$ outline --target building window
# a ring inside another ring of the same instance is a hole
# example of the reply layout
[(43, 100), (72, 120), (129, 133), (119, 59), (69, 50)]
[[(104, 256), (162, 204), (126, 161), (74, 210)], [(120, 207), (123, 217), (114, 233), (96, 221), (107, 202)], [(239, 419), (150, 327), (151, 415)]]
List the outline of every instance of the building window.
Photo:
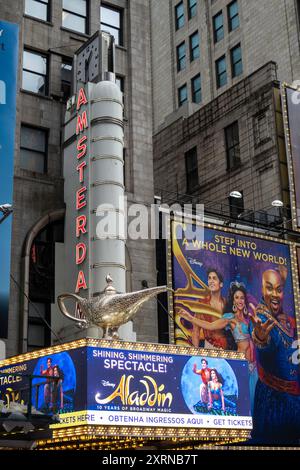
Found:
[(241, 162), (240, 159), (240, 155), (239, 132), (238, 123), (237, 121), (232, 124), (226, 127), (225, 130), (226, 158), (227, 156), (227, 170), (232, 170), (239, 166)]
[(231, 62), (232, 78), (234, 78), (242, 74), (243, 72), (242, 56), (241, 47), (239, 43), (238, 45), (231, 49), (230, 53), (231, 57)]
[(186, 84), (182, 86), (178, 89), (178, 102), (179, 106), (183, 105), (187, 100), (187, 86)]
[(61, 220), (56, 222), (49, 224), (37, 234), (31, 246), (29, 262), (29, 303), (28, 326), (28, 351), (51, 345), (51, 306), (55, 301), (55, 243), (64, 243), (64, 221)]
[(242, 197), (237, 198), (235, 197), (229, 196), (229, 207), (230, 217), (234, 219), (238, 219), (240, 214), (242, 214), (244, 211), (244, 202), (243, 193), (242, 191), (238, 191), (241, 193)]
[(270, 134), (268, 120), (268, 116), (267, 111), (263, 111), (253, 117), (254, 139), (254, 145), (257, 149), (260, 145), (263, 145), (271, 139)]
[(195, 103), (200, 103), (202, 99), (201, 86), (201, 77), (199, 73), (198, 75), (193, 78), (192, 78), (191, 82), (192, 96), (192, 101)]
[(178, 72), (184, 70), (186, 66), (186, 52), (185, 41), (178, 46), (177, 47), (177, 70)]
[(188, 15), (189, 19), (193, 18), (197, 13), (197, 0), (188, 0)]
[(63, 100), (66, 102), (71, 95), (72, 72), (72, 61), (67, 59), (63, 59), (62, 61), (61, 68), (61, 89), (63, 97)]
[(50, 15), (49, 0), (25, 0), (25, 14), (39, 19), (45, 21), (49, 21), (50, 19)]
[(25, 50), (23, 54), (23, 64), (22, 85), (22, 89), (35, 93), (46, 95), (48, 94), (48, 82), (47, 78), (48, 70), (48, 60), (47, 56), (34, 52), (30, 52)]
[(227, 76), (226, 63), (226, 59), (225, 55), (216, 61), (216, 74), (217, 88), (219, 88), (227, 84)]
[(194, 191), (198, 186), (198, 168), (197, 151), (197, 147), (195, 147), (186, 152), (185, 155), (186, 177), (186, 181), (187, 193), (188, 194)]
[(181, 2), (175, 7), (175, 16), (176, 30), (177, 30), (184, 26), (185, 19), (184, 16), (184, 4), (185, 3)]
[(82, 33), (88, 33), (87, 26), (87, 0), (63, 0), (62, 24), (65, 28)]
[(196, 59), (200, 57), (200, 56), (199, 36), (198, 31), (196, 32), (190, 36), (190, 60), (191, 62)]
[(230, 32), (238, 28), (240, 24), (239, 21), (239, 16), (238, 3), (236, 0), (232, 2), (227, 6), (228, 21), (228, 25), (229, 31)]
[(224, 32), (223, 15), (222, 11), (221, 11), (213, 17), (213, 26), (214, 42), (216, 43), (220, 41), (224, 38)]
[(124, 77), (118, 76), (116, 76), (116, 83), (117, 85), (120, 89), (123, 94), (124, 92)]
[(21, 168), (32, 171), (40, 173), (45, 173), (47, 170), (47, 131), (23, 125), (21, 127), (20, 161)]
[(117, 9), (102, 5), (100, 9), (101, 26), (101, 30), (110, 33), (114, 37), (116, 45), (123, 45), (122, 17), (122, 12)]

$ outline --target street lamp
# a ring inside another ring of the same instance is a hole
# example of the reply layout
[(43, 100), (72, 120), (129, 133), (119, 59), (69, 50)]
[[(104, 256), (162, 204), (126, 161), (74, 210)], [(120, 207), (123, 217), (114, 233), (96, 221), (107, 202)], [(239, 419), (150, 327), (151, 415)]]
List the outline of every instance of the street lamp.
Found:
[(233, 190), (235, 191), (230, 192), (230, 197), (238, 199), (241, 199), (243, 197), (241, 193), (239, 191)]
[(13, 212), (13, 208), (11, 204), (5, 203), (7, 204), (0, 205), (0, 211), (2, 214), (2, 216), (0, 220), (0, 224)]
[(284, 205), (284, 203), (280, 200), (273, 200), (271, 204), (273, 207), (283, 207)]

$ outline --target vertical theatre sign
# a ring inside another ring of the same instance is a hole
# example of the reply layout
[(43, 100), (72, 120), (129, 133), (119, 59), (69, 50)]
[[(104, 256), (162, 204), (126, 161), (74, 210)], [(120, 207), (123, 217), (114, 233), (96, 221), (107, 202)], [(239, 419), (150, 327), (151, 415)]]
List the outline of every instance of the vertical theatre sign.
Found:
[(76, 264), (79, 269), (76, 283), (75, 292), (78, 293), (82, 289), (88, 289), (86, 278), (83, 267), (83, 264), (87, 256), (87, 247), (86, 243), (87, 235), (87, 216), (82, 213), (82, 209), (86, 207), (87, 203), (87, 187), (85, 183), (85, 171), (87, 166), (88, 152), (88, 138), (85, 132), (88, 127), (88, 121), (87, 110), (84, 108), (88, 101), (83, 87), (78, 91), (76, 110), (77, 108), (76, 131), (77, 164), (76, 169), (78, 173), (78, 182), (80, 186), (76, 192), (76, 246), (75, 250)]
[[(12, 204), (13, 200), (13, 179), (14, 157), (14, 141), (16, 110), (16, 88), (18, 56), (18, 25), (2, 21), (0, 21), (0, 130), (0, 172), (1, 176), (0, 193), (0, 204)], [(10, 278), (10, 264), (12, 217), (7, 217), (1, 225), (0, 235), (1, 251), (0, 276), (1, 281), (0, 286), (0, 338), (7, 338), (9, 298)]]

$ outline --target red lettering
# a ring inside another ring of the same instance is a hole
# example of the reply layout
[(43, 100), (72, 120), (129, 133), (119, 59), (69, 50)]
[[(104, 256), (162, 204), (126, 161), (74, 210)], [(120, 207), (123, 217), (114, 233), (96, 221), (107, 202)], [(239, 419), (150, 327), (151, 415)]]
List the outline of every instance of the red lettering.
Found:
[(76, 237), (78, 238), (80, 235), (80, 233), (84, 234), (87, 233), (86, 227), (87, 219), (85, 215), (81, 215), (76, 218)]
[(81, 109), (80, 108), (83, 104), (87, 104), (87, 100), (84, 89), (82, 87), (79, 91), (77, 101), (77, 110)]
[(86, 162), (84, 161), (82, 162), (78, 165), (76, 169), (77, 169), (78, 172), (79, 170), (79, 182), (82, 183), (84, 179), (84, 167), (86, 166)]
[(86, 206), (85, 194), (82, 194), (86, 192), (87, 188), (85, 186), (76, 191), (76, 209), (79, 210), (84, 207)]
[(87, 118), (87, 114), (85, 110), (82, 114), (83, 115), (78, 115), (77, 118), (76, 131), (76, 135), (77, 135), (85, 129), (83, 128), (87, 128), (88, 126)]
[(77, 156), (77, 159), (79, 159), (85, 155), (87, 150), (87, 145), (83, 143), (87, 140), (87, 136), (83, 135), (79, 140), (77, 144), (77, 149), (79, 152)]
[(86, 257), (86, 253), (87, 251), (85, 243), (78, 243), (76, 246), (76, 264), (78, 265), (82, 263), (85, 259)]
[(81, 289), (87, 289), (87, 286), (85, 278), (84, 273), (83, 271), (79, 271), (77, 280), (76, 285), (75, 293), (76, 292), (77, 294), (80, 290)]

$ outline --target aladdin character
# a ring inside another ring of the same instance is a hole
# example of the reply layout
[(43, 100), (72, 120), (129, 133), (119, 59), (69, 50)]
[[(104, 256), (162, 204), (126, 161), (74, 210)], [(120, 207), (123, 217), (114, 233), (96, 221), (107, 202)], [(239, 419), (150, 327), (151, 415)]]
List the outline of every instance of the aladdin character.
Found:
[(200, 399), (202, 403), (207, 404), (208, 402), (208, 390), (207, 386), (210, 379), (210, 374), (211, 370), (208, 366), (208, 364), (207, 360), (203, 358), (201, 361), (202, 368), (197, 370), (197, 366), (195, 363), (193, 367), (193, 372), (201, 376), (202, 382), (200, 385)]
[(262, 277), (262, 299), (256, 309), (255, 316), (251, 317), (253, 327), (252, 338), (256, 348), (256, 353), (259, 379), (256, 386), (254, 409), (254, 428), (253, 437), (267, 437), (275, 440), (290, 436), (296, 439), (300, 437), (300, 391), (298, 367), (292, 360), (293, 351), (292, 344), (296, 337), (295, 320), (283, 312), (284, 287), (287, 275), (287, 269), (283, 267), (279, 270), (272, 269), (266, 270)]
[[(222, 296), (221, 292), (223, 287), (223, 275), (213, 268), (207, 270), (208, 281), (207, 281), (210, 294), (205, 300), (200, 302), (204, 302), (214, 308), (214, 310), (223, 315), (226, 301)], [(218, 348), (223, 349), (227, 349), (228, 342), (225, 331), (220, 326), (218, 329), (214, 328), (214, 329), (205, 328), (204, 331), (205, 343), (204, 347), (208, 349), (213, 349)], [(193, 346), (199, 347), (200, 329), (199, 325), (193, 322), (192, 341)], [(208, 324), (214, 321), (213, 317), (207, 314), (197, 314), (194, 318), (205, 321)]]
[(225, 403), (224, 396), (222, 388), (222, 383), (218, 373), (216, 369), (211, 369), (210, 376), (211, 374), (211, 379), (208, 383), (208, 390), (209, 402), (207, 407), (209, 411), (213, 408), (217, 410), (223, 409), (221, 410), (225, 413)]
[[(50, 409), (52, 405), (52, 398), (53, 384), (51, 380), (52, 379), (47, 379), (45, 384), (44, 387), (44, 398), (45, 408)], [(48, 357), (47, 360), (47, 369), (43, 370), (43, 365), (41, 365), (40, 370), (40, 374), (47, 377), (52, 377), (53, 373), (52, 358)]]

